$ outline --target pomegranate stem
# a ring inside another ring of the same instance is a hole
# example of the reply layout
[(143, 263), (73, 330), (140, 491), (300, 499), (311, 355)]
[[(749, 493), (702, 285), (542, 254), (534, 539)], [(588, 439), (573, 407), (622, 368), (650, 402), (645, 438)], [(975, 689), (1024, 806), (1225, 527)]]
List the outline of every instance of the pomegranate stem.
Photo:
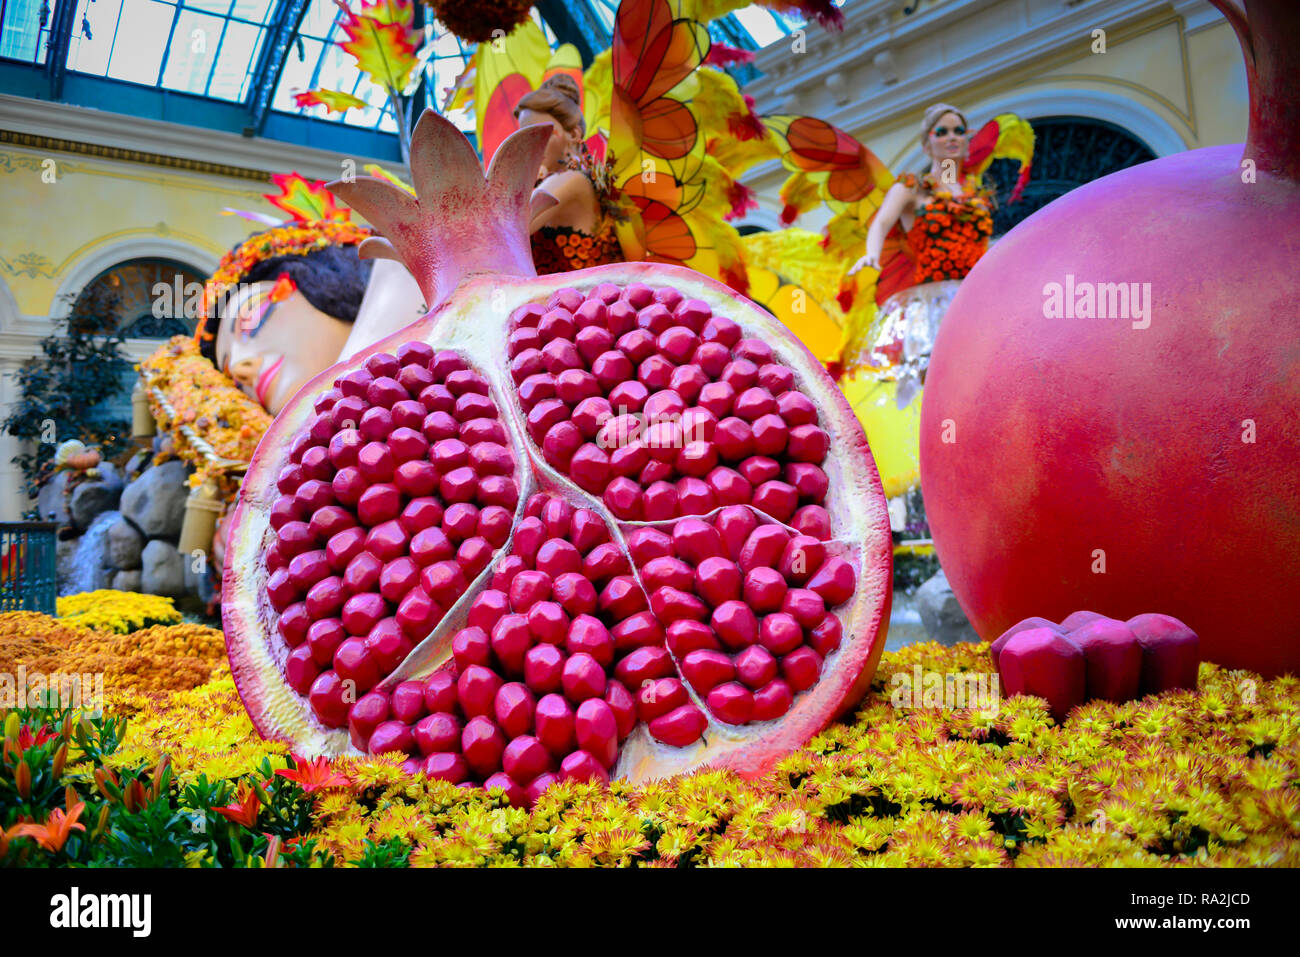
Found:
[(1300, 47), (1294, 41), (1300, 34), (1300, 5), (1293, 0), (1209, 0), (1231, 24), (1241, 44), (1246, 64), (1250, 104), (1250, 114), (1246, 148), (1242, 158), (1253, 160), (1258, 170), (1300, 182)]

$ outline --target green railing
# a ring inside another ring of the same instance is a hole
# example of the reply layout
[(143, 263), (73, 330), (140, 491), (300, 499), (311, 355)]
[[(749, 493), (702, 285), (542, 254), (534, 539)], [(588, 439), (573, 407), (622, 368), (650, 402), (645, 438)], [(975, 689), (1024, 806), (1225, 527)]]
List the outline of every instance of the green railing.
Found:
[(57, 591), (56, 568), (56, 537), (57, 523), (47, 522), (27, 523), (0, 523), (0, 612), (24, 610), (54, 615)]

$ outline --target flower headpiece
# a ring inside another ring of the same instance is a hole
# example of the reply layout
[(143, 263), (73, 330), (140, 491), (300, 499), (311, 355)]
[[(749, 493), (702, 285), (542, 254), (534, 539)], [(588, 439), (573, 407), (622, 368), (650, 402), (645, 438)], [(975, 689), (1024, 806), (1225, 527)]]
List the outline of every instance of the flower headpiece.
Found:
[(253, 236), (224, 256), (216, 270), (205, 284), (200, 319), (194, 338), (201, 343), (215, 338), (215, 306), (229, 290), (261, 262), (285, 255), (307, 255), (331, 246), (357, 245), (374, 234), (372, 229), (350, 222), (350, 210), (338, 207), (322, 182), (309, 182), (298, 173), (272, 175), (272, 182), (281, 189), (280, 193), (264, 195), (270, 203), (293, 216), (289, 221), (280, 223), (263, 214), (227, 209), (226, 213), (272, 225), (270, 229)]

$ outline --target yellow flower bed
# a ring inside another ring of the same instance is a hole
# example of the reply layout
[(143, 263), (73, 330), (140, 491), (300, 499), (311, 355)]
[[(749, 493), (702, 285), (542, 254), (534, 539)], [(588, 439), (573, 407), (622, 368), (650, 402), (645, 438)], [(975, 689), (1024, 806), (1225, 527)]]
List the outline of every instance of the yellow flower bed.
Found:
[(182, 614), (174, 608), (172, 599), (166, 597), (105, 589), (58, 598), (56, 604), (57, 616), (71, 624), (92, 630), (123, 635), (151, 626), (176, 624), (182, 621)]
[[(1290, 676), (1265, 682), (1256, 675), (1203, 665), (1197, 692), (1171, 692), (1120, 705), (1095, 702), (1076, 710), (1063, 727), (1054, 723), (1040, 698), (1006, 698), (995, 716), (964, 709), (896, 708), (890, 703), (893, 675), (921, 669), (946, 674), (988, 671), (987, 645), (922, 644), (885, 655), (868, 697), (854, 719), (834, 725), (763, 780), (747, 782), (729, 772), (707, 771), (641, 786), (561, 784), (550, 789), (532, 811), (504, 806), (504, 798), (404, 774), (395, 756), (337, 759), (332, 766), (352, 780), (349, 787), (316, 791), (312, 837), (340, 863), (355, 863), (378, 843), (409, 849), (411, 865), (474, 866), (1042, 866), (1300, 866), (1300, 681)], [(128, 691), (110, 695), (109, 712), (131, 715), (124, 748), (112, 760), (123, 765), (155, 762), (168, 753), (181, 780), (249, 775), (266, 755), (274, 768), (287, 765), (284, 745), (258, 741), (229, 676), (162, 701)]]

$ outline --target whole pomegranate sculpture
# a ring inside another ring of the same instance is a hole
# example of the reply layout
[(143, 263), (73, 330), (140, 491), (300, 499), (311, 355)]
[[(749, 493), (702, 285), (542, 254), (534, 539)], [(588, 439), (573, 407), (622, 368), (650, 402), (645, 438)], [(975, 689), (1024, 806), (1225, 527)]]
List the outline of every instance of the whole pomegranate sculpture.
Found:
[(537, 278), (526, 233), (531, 192), (548, 131), (522, 129), (500, 146), (485, 179), (471, 146), (451, 124), (427, 111), (413, 134), (411, 167), (417, 196), (368, 177), (330, 187), (377, 226), (418, 279), (432, 309), (426, 317), (314, 379), (273, 422), (245, 479), (230, 539), (223, 598), (229, 657), (237, 686), (258, 730), (311, 754), (402, 751), (411, 770), (452, 781), (504, 787), (514, 801), (529, 801), (557, 778), (649, 778), (709, 765), (760, 774), (861, 698), (882, 651), (889, 607), (892, 558), (885, 500), (863, 435), (849, 407), (816, 361), (775, 318), (720, 284), (686, 269), (637, 262)]
[(1245, 50), (1251, 103), (1248, 143), (1193, 151), (1133, 167), (1076, 189), (1018, 225), (993, 248), (964, 282), (937, 337), (921, 416), (922, 489), (939, 559), (962, 606), (986, 641), (1032, 613), (1056, 619), (1081, 606), (1124, 620), (1154, 606), (1182, 621), (1199, 636), (1204, 659), (1269, 675), (1300, 670), (1300, 230), (1300, 7), (1293, 0), (1215, 0), (1236, 30)]

